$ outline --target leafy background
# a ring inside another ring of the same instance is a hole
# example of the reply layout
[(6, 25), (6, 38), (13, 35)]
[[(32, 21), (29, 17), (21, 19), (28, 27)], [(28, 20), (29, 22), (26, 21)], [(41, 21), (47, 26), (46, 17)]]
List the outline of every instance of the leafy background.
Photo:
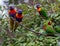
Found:
[[(4, 19), (1, 19), (0, 22), (0, 46), (58, 46), (58, 41), (59, 37), (47, 36), (42, 35), (38, 35), (30, 31), (25, 29), (25, 28), (26, 26), (27, 27), (36, 31), (37, 32), (39, 32), (43, 34), (47, 34), (46, 33), (43, 29), (40, 28), (41, 20), (38, 13), (37, 12), (34, 6), (35, 6), (36, 3), (40, 3), (42, 8), (46, 11), (49, 16), (50, 14), (50, 17), (55, 16), (60, 13), (60, 9), (59, 11), (60, 7), (60, 1), (58, 0), (33, 0), (33, 2), (31, 5), (29, 2), (29, 5), (25, 3), (22, 2), (22, 5), (17, 5), (18, 4), (18, 1), (15, 1), (13, 0), (13, 2), (9, 0), (10, 1), (9, 4), (14, 3), (17, 4), (15, 5), (18, 9), (19, 8), (23, 10), (24, 19), (23, 17), (23, 24), (25, 27), (24, 27), (18, 26), (18, 27), (15, 32), (9, 32), (12, 30), (9, 30), (9, 18), (8, 17)], [(49, 20), (48, 21), (45, 20), (43, 21), (45, 25)], [(38, 21), (37, 22), (37, 20), (38, 20)], [(57, 25), (57, 24), (56, 23), (56, 25)], [(48, 30), (49, 30), (49, 29), (48, 28)], [(16, 3), (16, 2), (17, 2), (17, 3)]]

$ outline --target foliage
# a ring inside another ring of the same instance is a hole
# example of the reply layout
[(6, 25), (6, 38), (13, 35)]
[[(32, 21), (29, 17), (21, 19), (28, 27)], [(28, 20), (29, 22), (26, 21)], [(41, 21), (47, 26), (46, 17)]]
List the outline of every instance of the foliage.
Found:
[[(60, 31), (58, 26), (54, 27), (57, 29), (55, 30), (53, 27), (53, 25), (49, 26), (48, 26), (47, 22), (48, 24), (48, 20), (49, 22), (52, 17), (55, 18), (54, 19), (56, 18), (54, 17), (53, 16), (57, 15), (59, 13), (58, 9), (57, 11), (56, 9), (57, 13), (53, 13), (50, 15), (50, 19), (42, 21), (41, 20), (40, 16), (39, 15), (36, 10), (37, 9), (34, 9), (33, 5), (30, 9), (30, 7), (27, 6), (29, 5), (23, 4), (21, 5), (16, 5), (17, 8), (19, 8), (23, 10), (23, 16), (24, 14), (23, 21), (23, 25), (25, 26), (25, 27), (20, 27), (22, 26), (18, 26), (18, 27), (15, 32), (13, 32), (9, 33), (8, 29), (9, 31), (9, 22), (8, 18), (0, 20), (1, 23), (0, 28), (1, 26), (0, 30), (1, 28), (0, 37), (4, 39), (3, 40), (2, 46), (58, 46), (57, 42), (58, 44), (58, 39), (60, 38), (56, 37), (51, 37), (53, 36), (49, 37), (51, 36), (46, 36), (46, 37), (42, 35), (39, 35), (41, 36), (34, 34), (36, 33), (30, 32), (30, 31), (25, 29), (25, 28), (26, 27), (27, 27), (31, 29), (33, 29), (37, 32), (39, 32), (43, 34), (47, 34), (45, 33), (47, 32), (40, 28), (41, 21), (42, 22), (44, 26), (45, 23), (47, 26), (48, 33), (56, 33), (54, 32), (58, 30)], [(42, 7), (42, 8), (46, 10), (46, 11), (50, 10), (54, 7), (57, 7), (53, 4), (47, 4)], [(42, 3), (43, 1), (43, 0), (40, 2)], [(52, 23), (56, 25), (58, 24)], [(39, 1), (40, 1), (41, 0), (39, 0)], [(54, 6), (53, 7), (53, 5), (54, 5)], [(52, 11), (51, 10), (51, 12), (52, 12)]]

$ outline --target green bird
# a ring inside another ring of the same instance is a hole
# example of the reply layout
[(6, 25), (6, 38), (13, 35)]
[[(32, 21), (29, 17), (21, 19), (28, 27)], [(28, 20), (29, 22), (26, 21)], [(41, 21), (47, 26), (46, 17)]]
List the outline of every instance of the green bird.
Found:
[(43, 28), (48, 35), (52, 35), (53, 36), (56, 32), (52, 25), (53, 23), (50, 21), (48, 20), (44, 22), (44, 24)]
[(41, 17), (47, 19), (48, 17), (46, 11), (41, 8), (39, 4), (36, 5), (37, 10)]

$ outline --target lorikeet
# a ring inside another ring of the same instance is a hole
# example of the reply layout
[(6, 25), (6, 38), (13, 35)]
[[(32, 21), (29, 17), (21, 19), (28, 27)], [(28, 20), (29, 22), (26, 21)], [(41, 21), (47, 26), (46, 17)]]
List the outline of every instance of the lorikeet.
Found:
[(52, 21), (45, 21), (47, 22), (43, 25), (43, 28), (45, 31), (47, 26), (51, 26), (52, 25)]
[(23, 19), (22, 11), (23, 10), (19, 9), (15, 17), (15, 18), (17, 22), (16, 21), (14, 30), (15, 31), (19, 24), (19, 23), (22, 24), (22, 17)]
[(47, 33), (47, 34), (51, 35), (55, 33), (55, 29), (54, 31), (52, 24), (52, 21), (46, 21), (46, 22), (43, 27), (43, 28)]
[(13, 30), (14, 26), (14, 20), (11, 18), (15, 18), (16, 12), (16, 11), (13, 6), (10, 6), (9, 12), (10, 22), (10, 29)]
[(46, 14), (45, 10), (42, 9), (38, 3), (36, 6), (38, 12), (41, 16), (43, 18), (47, 19), (48, 17), (47, 16), (47, 12)]

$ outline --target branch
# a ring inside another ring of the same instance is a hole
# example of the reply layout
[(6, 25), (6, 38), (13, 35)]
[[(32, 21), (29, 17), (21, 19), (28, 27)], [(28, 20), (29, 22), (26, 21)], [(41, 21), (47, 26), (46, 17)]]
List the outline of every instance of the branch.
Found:
[(34, 30), (24, 26), (25, 25), (20, 24), (18, 21), (17, 22), (15, 18), (11, 17), (15, 22), (19, 23), (19, 25), (32, 32), (38, 35), (38, 36), (42, 35), (47, 36), (43, 34), (42, 34), (39, 32), (37, 32)]

